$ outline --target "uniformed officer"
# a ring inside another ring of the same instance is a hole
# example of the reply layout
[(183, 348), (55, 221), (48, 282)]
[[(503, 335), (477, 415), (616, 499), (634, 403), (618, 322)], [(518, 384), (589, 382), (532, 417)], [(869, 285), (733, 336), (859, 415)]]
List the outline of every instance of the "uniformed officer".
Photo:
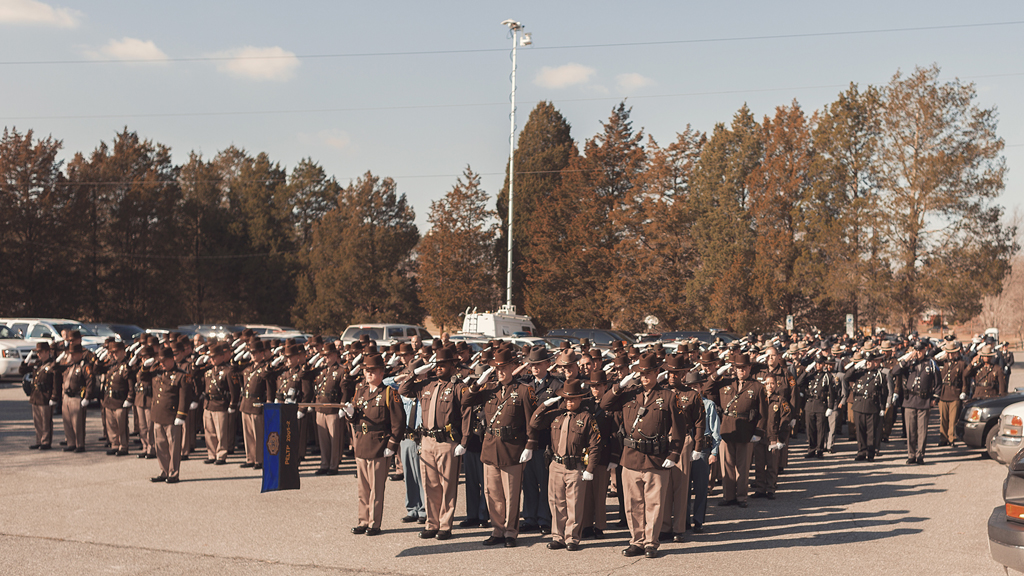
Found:
[(85, 351), (81, 344), (72, 344), (68, 350), (68, 360), (64, 367), (63, 378), (63, 387), (64, 397), (62, 410), (65, 436), (67, 445), (64, 449), (65, 452), (85, 452), (85, 440), (86, 410), (94, 385), (94, 377), (91, 366), (84, 358)]
[[(543, 534), (550, 533), (552, 521), (548, 493), (548, 467), (545, 452), (551, 441), (549, 432), (545, 427), (535, 431), (537, 442), (532, 458), (524, 466), (523, 474), (522, 519), (519, 532), (529, 532), (538, 530)], [(536, 401), (540, 403), (556, 396), (562, 385), (563, 380), (549, 371), (551, 364), (551, 356), (542, 345), (530, 350), (525, 359), (529, 374), (521, 379), (533, 388)], [(558, 365), (562, 370), (568, 370), (570, 363), (575, 368), (577, 358), (574, 352), (559, 358), (562, 363)]]
[(247, 468), (262, 469), (263, 457), (263, 405), (274, 401), (273, 377), (270, 371), (269, 360), (270, 352), (263, 341), (255, 339), (248, 345), (254, 361), (244, 371), (239, 409), (241, 413), (246, 460), (240, 467)]
[(961, 402), (966, 399), (969, 388), (969, 380), (966, 376), (967, 368), (961, 357), (961, 344), (954, 340), (947, 340), (942, 347), (942, 351), (935, 358), (940, 368), (940, 376), (941, 388), (939, 393), (940, 437), (939, 446), (955, 446), (956, 436), (955, 426), (960, 410)]
[(597, 423), (602, 440), (600, 452), (596, 454), (588, 454), (589, 459), (598, 461), (593, 473), (594, 479), (584, 484), (584, 499), (581, 538), (602, 538), (607, 525), (607, 507), (608, 489), (612, 472), (618, 469), (618, 462), (621, 457), (621, 435), (617, 433), (620, 427), (613, 414), (600, 408), (600, 401), (608, 389), (606, 373), (602, 370), (593, 370), (590, 375), (589, 383), (590, 398), (584, 400), (584, 409), (589, 411)]
[(873, 461), (876, 453), (877, 420), (884, 416), (884, 408), (889, 397), (887, 381), (880, 369), (879, 359), (874, 350), (867, 347), (853, 355), (851, 364), (846, 373), (845, 378), (850, 391), (850, 401), (854, 416), (858, 449), (855, 460), (861, 461), (865, 460)]
[(461, 403), (467, 391), (459, 376), (454, 375), (456, 360), (450, 348), (443, 348), (434, 355), (434, 376), (426, 379), (406, 378), (399, 388), (399, 393), (404, 396), (417, 399), (422, 413), (422, 426), (419, 431), (421, 440), (420, 453), (421, 480), (425, 494), (426, 522), (425, 529), (418, 535), (424, 539), (433, 538), (444, 540), (451, 538), (457, 499), (458, 479), (462, 456), (466, 453), (466, 446), (469, 440), (470, 409)]
[(589, 395), (579, 379), (571, 379), (561, 386), (556, 395), (544, 401), (531, 417), (530, 428), (535, 431), (546, 430), (551, 438), (548, 494), (552, 520), (551, 531), (552, 539), (547, 546), (551, 550), (564, 549), (578, 551), (581, 535), (586, 486), (593, 481), (599, 464), (602, 439), (597, 421), (591, 413), (583, 408), (583, 399)]
[(705, 411), (702, 398), (699, 391), (687, 385), (684, 380), (684, 376), (691, 367), (684, 354), (667, 356), (664, 368), (668, 373), (668, 387), (675, 391), (680, 406), (684, 413), (686, 426), (681, 455), (676, 465), (670, 471), (662, 522), (660, 540), (663, 536), (676, 542), (683, 542), (687, 515), (687, 505), (689, 498), (691, 463), (701, 458), (705, 433)]
[[(663, 504), (671, 470), (678, 463), (688, 425), (675, 392), (660, 384), (658, 373), (661, 365), (655, 353), (642, 354), (632, 374), (619, 383), (615, 383), (601, 401), (601, 407), (610, 411), (621, 411), (625, 430), (621, 463), (629, 529), (631, 534), (630, 545), (621, 552), (628, 557), (644, 555), (648, 558), (657, 558), (660, 532), (664, 512)], [(640, 386), (633, 384), (638, 375)]]
[[(533, 388), (515, 380), (517, 365), (514, 352), (507, 346), (496, 351), (490, 365), (493, 369), (484, 373), (475, 385), (471, 385), (462, 403), (468, 406), (483, 404), (484, 436), (481, 457), (484, 467), (485, 494), (493, 532), (482, 544), (489, 546), (504, 543), (505, 547), (516, 547), (519, 530), (519, 510), (523, 467), (532, 457), (536, 442), (527, 426), (536, 406)], [(494, 370), (498, 371), (496, 381), (488, 379)]]
[(57, 405), (57, 401), (60, 397), (60, 383), (52, 356), (51, 347), (48, 342), (37, 342), (35, 349), (36, 360), (31, 364), (23, 361), (19, 368), (19, 373), (23, 374), (32, 373), (31, 380), (29, 387), (26, 391), (31, 405), (36, 438), (35, 444), (30, 445), (28, 449), (36, 449), (47, 450), (51, 449), (53, 429), (53, 407)]
[(933, 400), (937, 396), (939, 389), (938, 369), (933, 359), (927, 355), (927, 345), (922, 341), (916, 341), (913, 350), (899, 360), (898, 367), (893, 373), (905, 376), (902, 389), (897, 395), (903, 398), (904, 417), (907, 433), (908, 457), (907, 464), (923, 464), (926, 443), (928, 422)]
[[(312, 376), (305, 368), (305, 354), (300, 346), (293, 344), (285, 345), (284, 352), (287, 364), (287, 369), (276, 377), (276, 402), (281, 403), (310, 403), (313, 398)], [(302, 422), (308, 409), (299, 407), (297, 411), (299, 435), (299, 452), (298, 456), (300, 463), (305, 456), (308, 426)]]
[(825, 355), (816, 355), (813, 363), (801, 376), (798, 382), (798, 394), (805, 416), (805, 426), (808, 438), (808, 448), (804, 458), (823, 458), (828, 436), (829, 418), (836, 409), (838, 400), (835, 395), (836, 387), (835, 377), (829, 369), (829, 364)]
[(965, 378), (973, 378), (974, 384), (974, 390), (971, 400), (992, 398), (1007, 395), (1007, 380), (1004, 372), (996, 362), (996, 353), (989, 343), (980, 348), (967, 370)]
[(780, 376), (776, 373), (767, 373), (763, 380), (764, 391), (767, 396), (767, 413), (764, 438), (758, 443), (753, 444), (754, 477), (752, 498), (760, 498), (775, 499), (782, 458), (783, 448), (791, 430), (791, 406), (783, 394), (783, 388), (786, 384), (779, 384)]
[(238, 404), (239, 392), (234, 385), (233, 368), (230, 364), (232, 351), (226, 344), (220, 343), (213, 348), (211, 355), (214, 367), (205, 373), (203, 379), (203, 388), (205, 399), (203, 422), (207, 452), (207, 458), (203, 463), (221, 465), (226, 464), (228, 448), (228, 418)]
[(102, 402), (106, 411), (107, 423), (107, 432), (111, 445), (111, 449), (107, 451), (108, 455), (124, 456), (128, 454), (127, 413), (134, 403), (135, 397), (135, 383), (136, 373), (128, 366), (124, 342), (112, 342), (109, 347), (109, 354), (108, 361), (103, 363), (104, 393)]
[(379, 535), (383, 513), (384, 496), (387, 474), (387, 459), (393, 457), (405, 432), (405, 414), (396, 391), (383, 384), (386, 367), (380, 355), (371, 355), (362, 360), (364, 381), (356, 388), (352, 401), (345, 404), (343, 410), (347, 419), (353, 424), (354, 432), (356, 466), (358, 485), (358, 524), (350, 530), (353, 534)]
[(765, 434), (764, 430), (767, 413), (767, 398), (762, 385), (751, 377), (753, 366), (747, 354), (735, 355), (732, 365), (734, 376), (722, 378), (725, 385), (720, 389), (720, 400), (722, 408), (721, 441), (720, 445), (723, 492), (723, 501), (718, 505), (723, 506), (737, 505), (742, 508), (746, 508), (750, 465), (752, 457), (752, 442), (758, 442)]
[(159, 361), (162, 369), (152, 375), (153, 402), (151, 411), (156, 455), (162, 471), (158, 476), (151, 478), (152, 482), (164, 482), (171, 484), (178, 482), (181, 453), (182, 431), (189, 404), (189, 387), (186, 382), (186, 375), (176, 366), (173, 351), (167, 347), (159, 349)]
[[(348, 435), (342, 432), (347, 428), (342, 421), (336, 408), (324, 407), (316, 407), (315, 413), (318, 443), (321, 457), (319, 468), (315, 475), (337, 475), (341, 458), (342, 442)], [(340, 353), (333, 342), (326, 345), (325, 352), (326, 364), (316, 376), (313, 386), (315, 403), (338, 404), (348, 402), (352, 399), (344, 396), (346, 374), (340, 362)]]

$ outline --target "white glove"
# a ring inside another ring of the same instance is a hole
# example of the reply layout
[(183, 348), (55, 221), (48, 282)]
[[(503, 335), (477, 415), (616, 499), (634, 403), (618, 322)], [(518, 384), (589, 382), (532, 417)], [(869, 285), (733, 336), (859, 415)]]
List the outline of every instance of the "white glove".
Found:
[[(304, 412), (300, 410), (300, 411), (297, 412), (297, 419), (301, 419), (305, 416), (305, 412)], [(230, 413), (230, 410), (229, 411)]]
[(233, 408), (229, 407), (227, 411), (228, 414), (232, 414), (236, 412), (237, 411)]
[(194, 410), (198, 409), (199, 405), (197, 402), (193, 401), (192, 401), (189, 406), (189, 410)]
[(56, 406), (57, 404), (57, 402), (56, 401), (51, 399), (49, 402), (49, 406)]
[(588, 471), (584, 471), (582, 474), (582, 480), (585, 481), (591, 481), (595, 478), (594, 477), (592, 473)]
[(691, 461), (696, 461), (702, 458), (702, 453), (699, 451), (693, 451), (691, 455)]
[(385, 448), (383, 455), (386, 459), (387, 458), (394, 456), (394, 451), (389, 448)]
[(128, 408), (132, 407), (131, 401), (125, 400), (122, 406), (124, 408)]
[(399, 362), (400, 358), (397, 354), (392, 356), (389, 360), (387, 364), (388, 367), (392, 367)]
[(834, 411), (830, 408), (827, 408), (825, 412), (825, 414), (826, 418), (831, 416), (831, 415), (833, 412)]
[(758, 435), (754, 435), (753, 437), (752, 435), (750, 442), (752, 443), (756, 443), (760, 441), (761, 439), (762, 438)]
[(544, 401), (543, 404), (544, 406), (549, 407), (554, 405), (558, 403), (561, 399), (560, 397), (556, 395), (549, 399)]
[(862, 360), (858, 362), (854, 365), (854, 369), (857, 370), (863, 370), (866, 366), (866, 360)]
[(143, 366), (146, 367), (150, 367), (154, 365), (157, 359), (153, 358), (149, 358), (143, 362)]
[(83, 398), (81, 402), (81, 406), (83, 407), (87, 407), (89, 403), (89, 401), (87, 398)]
[(492, 366), (486, 369), (480, 376), (477, 380), (477, 384), (482, 383), (487, 380), (490, 375), (494, 372), (495, 368)]
[(716, 371), (716, 374), (720, 376), (724, 375), (728, 370), (732, 368), (732, 367), (731, 363), (727, 363), (721, 367)]
[(770, 450), (775, 451), (780, 451), (784, 448), (784, 444), (782, 442), (778, 442), (776, 443), (771, 445)]
[(916, 351), (912, 350), (907, 353), (899, 358), (898, 361), (902, 363), (904, 363), (910, 359), (911, 357), (915, 355), (915, 352)]
[(899, 396), (898, 393), (894, 393), (892, 398), (892, 402), (894, 403), (898, 401)]
[(524, 449), (520, 457), (519, 462), (521, 463), (525, 463), (531, 460), (533, 455), (533, 450), (529, 449)]
[(797, 421), (798, 420), (794, 419), (790, 421), (791, 429), (795, 429), (797, 425)]
[(619, 384), (620, 390), (624, 389), (629, 387), (635, 379), (636, 373), (631, 373), (624, 378)]
[(676, 463), (670, 459), (666, 459), (662, 464), (662, 468), (666, 469), (670, 469), (676, 465)]
[(660, 372), (657, 378), (657, 382), (661, 383), (665, 381), (668, 377), (668, 372)]
[(610, 472), (614, 472), (617, 467), (618, 467), (618, 464), (614, 462), (610, 462), (607, 466), (607, 470)]
[(940, 361), (945, 360), (947, 356), (947, 352), (946, 351), (942, 351), (934, 357), (935, 360)]
[(883, 409), (881, 410), (880, 411), (880, 416), (883, 417), (884, 417), (885, 413), (885, 410)]
[(349, 376), (353, 377), (357, 376), (360, 372), (361, 370), (358, 366), (353, 368), (349, 371)]
[(432, 362), (419, 367), (415, 369), (413, 373), (417, 376), (420, 376), (427, 372), (428, 372), (435, 368), (435, 363)]
[(459, 457), (463, 456), (467, 452), (465, 448), (460, 444), (458, 445), (457, 445), (454, 451), (454, 456)]
[(174, 425), (176, 426), (180, 426), (185, 424), (185, 422), (184, 420), (180, 418), (176, 418), (174, 421)]
[(354, 407), (349, 401), (343, 405), (342, 409), (348, 418), (352, 418), (354, 415)]
[(959, 398), (961, 401), (966, 400), (966, 396), (967, 397), (965, 393), (961, 393), (959, 396)]
[(358, 366), (361, 362), (363, 355), (362, 353), (359, 353), (353, 360), (351, 365), (354, 367)]

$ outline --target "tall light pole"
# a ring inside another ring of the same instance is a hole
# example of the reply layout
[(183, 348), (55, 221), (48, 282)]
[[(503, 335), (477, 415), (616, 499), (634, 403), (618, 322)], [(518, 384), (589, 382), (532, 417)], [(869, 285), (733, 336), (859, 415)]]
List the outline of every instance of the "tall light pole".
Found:
[[(512, 51), (512, 67), (511, 80), (512, 88), (511, 97), (510, 130), (509, 183), (508, 216), (507, 273), (506, 308), (510, 313), (514, 313), (512, 288), (513, 284), (513, 232), (514, 214), (513, 209), (514, 187), (514, 164), (515, 134), (516, 124), (515, 119), (516, 107), (515, 102), (516, 80), (516, 51), (519, 44), (519, 32), (525, 27), (519, 22), (510, 19), (502, 22), (502, 25), (508, 26), (513, 40)], [(531, 44), (530, 33), (525, 33), (522, 39), (523, 46)]]

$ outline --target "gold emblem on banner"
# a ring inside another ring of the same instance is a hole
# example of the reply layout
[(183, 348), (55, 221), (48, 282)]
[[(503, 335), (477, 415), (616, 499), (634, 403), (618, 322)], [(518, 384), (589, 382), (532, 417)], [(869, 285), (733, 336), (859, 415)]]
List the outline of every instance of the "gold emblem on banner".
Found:
[(272, 432), (268, 435), (267, 444), (267, 449), (270, 455), (275, 456), (278, 454), (280, 446), (280, 440), (278, 432)]

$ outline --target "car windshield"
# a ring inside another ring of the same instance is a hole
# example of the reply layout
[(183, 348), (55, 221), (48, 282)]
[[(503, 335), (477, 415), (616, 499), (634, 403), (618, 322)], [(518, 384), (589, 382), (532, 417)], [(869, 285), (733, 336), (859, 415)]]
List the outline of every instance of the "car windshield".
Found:
[(0, 339), (22, 339), (19, 333), (5, 326), (0, 325)]
[(54, 328), (56, 329), (58, 333), (63, 333), (65, 330), (70, 331), (78, 330), (84, 336), (94, 336), (96, 335), (93, 331), (81, 324), (54, 324)]
[(342, 338), (348, 340), (348, 339), (357, 340), (363, 335), (368, 335), (369, 338), (373, 340), (381, 340), (379, 328), (349, 327), (342, 336)]

